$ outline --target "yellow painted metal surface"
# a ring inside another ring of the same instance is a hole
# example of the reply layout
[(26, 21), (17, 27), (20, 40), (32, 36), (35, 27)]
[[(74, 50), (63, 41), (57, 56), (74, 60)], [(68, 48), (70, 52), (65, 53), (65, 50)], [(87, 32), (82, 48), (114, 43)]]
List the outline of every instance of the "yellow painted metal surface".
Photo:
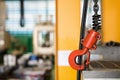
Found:
[[(80, 27), (80, 0), (56, 0), (56, 33), (57, 31), (56, 35), (57, 45), (56, 43), (57, 53), (60, 51), (63, 50), (63, 51), (72, 50), (78, 49), (79, 43)], [(59, 64), (58, 62), (57, 65), (58, 65), (56, 69), (57, 75), (56, 79), (59, 80), (75, 80), (76, 78), (76, 70), (73, 70), (70, 66), (66, 65), (67, 66), (63, 65), (65, 66)], [(58, 54), (56, 55), (57, 57), (56, 56), (57, 60), (59, 58)], [(61, 58), (60, 60), (62, 61), (63, 59)], [(67, 58), (69, 57), (65, 57), (63, 58)], [(61, 52), (60, 54), (62, 54)]]
[(57, 0), (57, 24), (58, 40), (58, 50), (71, 50), (78, 49), (79, 36), (80, 26), (80, 0)]
[(111, 40), (115, 41), (120, 42), (120, 0), (102, 0), (102, 20), (103, 18), (102, 22), (103, 20), (102, 25), (103, 23), (102, 27), (103, 33), (102, 31), (103, 37), (103, 42), (111, 41)]
[[(76, 80), (76, 70), (74, 70), (70, 67), (66, 66), (59, 66), (58, 68), (59, 68), (58, 75), (58, 77), (59, 75), (58, 80)], [(70, 75), (70, 73), (71, 73), (71, 74)]]

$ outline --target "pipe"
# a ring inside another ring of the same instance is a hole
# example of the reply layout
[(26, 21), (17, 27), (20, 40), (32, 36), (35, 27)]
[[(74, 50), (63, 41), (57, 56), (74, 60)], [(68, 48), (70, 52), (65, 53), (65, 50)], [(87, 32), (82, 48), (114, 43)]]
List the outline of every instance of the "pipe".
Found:
[[(83, 10), (82, 17), (81, 26), (80, 37), (79, 46), (79, 50), (83, 49), (83, 47), (82, 42), (81, 44), (83, 37), (84, 39), (85, 31), (85, 27), (87, 14), (88, 0), (84, 0), (83, 6)], [(77, 72), (77, 80), (81, 80), (81, 72), (83, 71), (79, 70)], [(78, 64), (82, 64), (82, 56), (78, 56)]]
[(24, 0), (20, 0), (20, 26), (23, 27), (24, 27), (24, 21), (25, 23), (24, 16)]

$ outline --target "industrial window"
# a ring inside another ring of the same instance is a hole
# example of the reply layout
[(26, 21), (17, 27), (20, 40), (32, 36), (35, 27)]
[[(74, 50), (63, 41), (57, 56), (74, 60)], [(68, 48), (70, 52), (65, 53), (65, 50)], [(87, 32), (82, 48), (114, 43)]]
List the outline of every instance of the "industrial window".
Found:
[[(30, 32), (31, 34), (34, 28), (38, 22), (39, 19), (38, 19), (41, 14), (41, 19), (42, 21), (46, 21), (46, 12), (48, 15), (52, 15), (53, 17), (52, 22), (55, 23), (55, 1), (53, 0), (32, 0), (28, 1), (30, 0), (25, 1), (27, 0), (24, 1), (24, 6), (25, 10), (24, 8), (25, 12), (24, 10), (25, 20), (25, 27), (20, 27), (20, 1), (10, 0), (6, 0), (6, 4), (7, 8), (8, 19), (6, 21), (6, 30), (10, 32), (10, 33), (14, 32), (15, 34), (16, 32), (19, 33), (17, 32), (24, 33), (28, 33)], [(46, 9), (46, 6), (49, 8)], [(47, 6), (46, 3), (46, 1), (47, 1)]]

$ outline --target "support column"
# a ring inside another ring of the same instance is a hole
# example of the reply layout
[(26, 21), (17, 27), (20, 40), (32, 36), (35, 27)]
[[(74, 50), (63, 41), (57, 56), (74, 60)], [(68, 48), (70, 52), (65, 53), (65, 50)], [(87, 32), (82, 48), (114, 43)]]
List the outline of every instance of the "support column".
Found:
[(57, 75), (57, 80), (76, 80), (76, 70), (73, 70), (69, 65), (68, 61), (68, 57), (71, 51), (75, 50), (79, 48), (80, 27), (80, 0), (57, 0), (56, 3), (56, 28), (57, 36), (56, 34), (57, 40), (57, 64), (58, 62), (57, 67), (58, 65), (57, 69), (58, 77)]

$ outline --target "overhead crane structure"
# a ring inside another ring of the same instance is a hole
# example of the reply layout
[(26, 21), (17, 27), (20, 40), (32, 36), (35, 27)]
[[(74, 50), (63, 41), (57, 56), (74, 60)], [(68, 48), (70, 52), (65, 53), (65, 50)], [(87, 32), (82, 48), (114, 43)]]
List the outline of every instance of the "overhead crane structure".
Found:
[[(83, 33), (80, 28), (83, 27), (79, 24), (82, 22), (82, 19), (80, 19), (81, 11), (81, 0), (61, 0), (57, 0), (56, 3), (56, 29), (57, 37), (56, 35), (57, 47), (57, 71), (57, 80), (76, 80), (80, 78), (81, 76), (82, 75), (78, 74), (79, 72), (83, 74), (85, 72), (82, 70), (84, 72), (79, 71), (75, 72), (77, 71), (74, 69), (69, 65), (68, 60), (70, 54), (73, 50), (77, 50), (80, 48), (79, 45), (80, 42), (82, 42), (78, 40), (80, 40), (80, 34)], [(119, 36), (120, 28), (120, 22), (119, 24), (120, 18), (119, 16), (120, 12), (120, 5), (119, 7), (120, 2), (119, 0), (115, 1), (111, 0), (101, 0), (101, 6), (98, 7), (101, 9), (102, 19), (102, 30), (99, 32), (102, 32), (101, 37), (102, 37), (101, 40), (104, 44), (105, 43), (111, 40), (114, 41), (120, 42), (120, 34)], [(119, 49), (116, 50), (116, 48), (109, 49), (108, 47), (103, 46), (102, 48), (98, 48), (91, 53), (93, 54), (102, 55), (102, 58), (104, 58), (104, 60), (114, 61), (118, 61), (119, 59), (119, 53), (118, 55)], [(109, 58), (105, 56), (110, 55)], [(117, 54), (115, 55), (111, 54), (113, 53)], [(96, 31), (93, 27), (92, 29)], [(84, 40), (88, 37), (86, 36)], [(88, 73), (91, 73), (89, 70)], [(85, 2), (85, 0), (82, 0), (83, 1)], [(98, 51), (103, 50), (100, 52)], [(101, 72), (99, 71), (100, 72), (95, 72), (97, 73)], [(106, 51), (106, 53), (103, 52)], [(78, 77), (75, 76), (78, 75)], [(108, 48), (108, 52), (107, 50)], [(82, 62), (84, 62), (83, 60)], [(92, 24), (92, 21), (91, 22)], [(110, 51), (111, 50), (113, 51)]]

